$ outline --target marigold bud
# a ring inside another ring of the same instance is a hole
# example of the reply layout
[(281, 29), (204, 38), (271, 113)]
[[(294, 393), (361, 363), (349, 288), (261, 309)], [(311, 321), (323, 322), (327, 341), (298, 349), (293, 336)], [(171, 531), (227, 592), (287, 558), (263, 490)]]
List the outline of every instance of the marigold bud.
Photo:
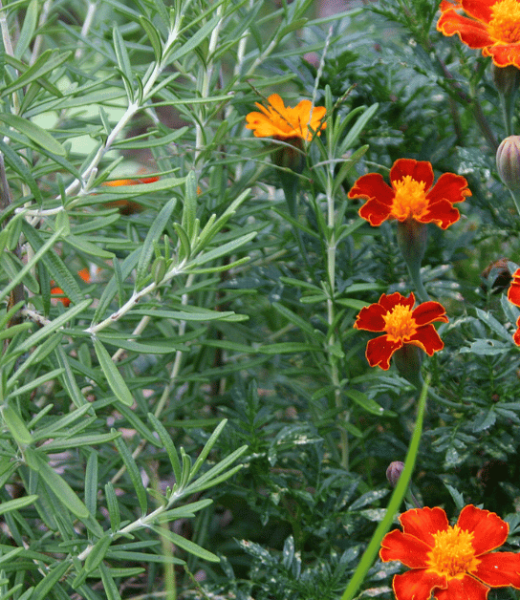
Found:
[(511, 191), (515, 192), (520, 191), (520, 136), (509, 136), (502, 141), (497, 151), (496, 158), (497, 169), (502, 181)]
[(514, 96), (519, 88), (520, 82), (520, 70), (514, 65), (509, 65), (505, 67), (498, 67), (494, 64), (492, 64), (492, 75), (493, 81), (498, 92), (506, 96)]
[(393, 461), (389, 466), (386, 471), (386, 476), (388, 480), (392, 487), (396, 487), (400, 476), (403, 471), (405, 466), (402, 461)]

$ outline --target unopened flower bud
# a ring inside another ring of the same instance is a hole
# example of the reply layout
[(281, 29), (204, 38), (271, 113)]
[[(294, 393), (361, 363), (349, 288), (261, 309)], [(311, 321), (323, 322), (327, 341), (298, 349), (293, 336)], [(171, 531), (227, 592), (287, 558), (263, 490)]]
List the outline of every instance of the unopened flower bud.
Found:
[(387, 469), (386, 474), (387, 479), (391, 485), (391, 486), (395, 488), (398, 482), (400, 476), (403, 471), (405, 466), (402, 461), (393, 461)]
[(492, 77), (496, 88), (499, 93), (505, 96), (514, 96), (519, 88), (520, 82), (520, 71), (515, 65), (509, 65), (505, 67), (498, 67), (492, 63)]
[(496, 158), (497, 170), (503, 182), (511, 191), (515, 192), (520, 191), (520, 136), (509, 136), (502, 141), (497, 151)]

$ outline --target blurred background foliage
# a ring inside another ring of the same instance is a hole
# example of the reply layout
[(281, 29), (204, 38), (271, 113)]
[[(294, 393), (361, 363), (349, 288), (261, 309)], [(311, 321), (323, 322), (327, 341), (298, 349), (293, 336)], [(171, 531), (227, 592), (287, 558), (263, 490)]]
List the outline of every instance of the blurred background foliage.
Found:
[[(339, 598), (384, 511), (390, 489), (384, 474), (390, 461), (404, 459), (414, 424), (418, 391), (393, 370), (370, 369), (363, 354), (369, 335), (351, 328), (359, 310), (385, 293), (412, 291), (391, 222), (374, 229), (357, 215), (360, 203), (346, 198), (357, 176), (373, 170), (386, 175), (394, 160), (404, 157), (431, 161), (437, 175), (448, 170), (468, 177), (473, 195), (461, 206), (462, 219), (446, 232), (432, 226), (422, 272), (428, 292), (446, 307), (451, 322), (438, 328), (446, 348), (424, 364), (436, 396), (429, 401), (413, 482), (414, 492), (425, 506), (442, 505), (451, 517), (471, 502), (510, 517), (513, 545), (519, 545), (516, 511), (520, 497), (517, 451), (519, 428), (518, 351), (510, 336), (519, 313), (503, 294), (518, 260), (518, 217), (495, 171), (495, 149), (504, 134), (488, 60), (436, 32), (437, 0), (386, 0), (345, 4), (343, 12), (323, 15), (313, 0), (137, 0), (4, 2), (1, 11), (0, 151), (2, 155), (0, 258), (2, 340), (0, 458), (0, 597), (17, 599), (208, 598), (323, 600)], [(244, 128), (246, 115), (275, 92), (291, 107), (304, 98), (327, 108), (327, 129), (306, 148), (297, 220), (288, 213), (276, 165), (270, 160), (277, 141), (256, 139)], [(390, 576), (399, 567), (377, 563), (365, 579), (365, 595), (391, 597)]]

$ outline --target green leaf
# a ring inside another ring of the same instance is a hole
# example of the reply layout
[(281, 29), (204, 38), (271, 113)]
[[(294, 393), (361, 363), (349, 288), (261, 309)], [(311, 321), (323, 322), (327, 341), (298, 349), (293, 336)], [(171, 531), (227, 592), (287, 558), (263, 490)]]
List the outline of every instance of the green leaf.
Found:
[(187, 54), (192, 52), (203, 40), (211, 34), (217, 25), (220, 17), (216, 16), (207, 22), (190, 37), (188, 41), (175, 50), (168, 49), (165, 54), (164, 60), (165, 64), (178, 60)]
[(84, 503), (79, 498), (66, 481), (59, 475), (50, 466), (40, 451), (34, 451), (33, 456), (38, 466), (38, 472), (41, 477), (47, 486), (52, 490), (58, 501), (79, 519), (85, 519), (90, 515)]
[(179, 482), (181, 478), (181, 466), (179, 461), (179, 457), (170, 435), (159, 420), (151, 413), (148, 413), (148, 417), (159, 437), (168, 455), (173, 471), (176, 482)]
[(88, 256), (92, 256), (107, 260), (112, 260), (115, 255), (113, 252), (107, 251), (100, 248), (86, 239), (69, 234), (65, 236), (63, 242)]
[(345, 395), (351, 399), (369, 413), (380, 416), (385, 412), (383, 408), (373, 400), (367, 397), (366, 394), (354, 389), (350, 389), (345, 391)]
[(142, 514), (145, 515), (147, 510), (147, 497), (145, 489), (143, 485), (140, 472), (135, 461), (126, 444), (122, 438), (117, 438), (115, 442), (116, 447), (124, 463), (135, 490)]
[(356, 121), (349, 131), (340, 148), (338, 154), (342, 155), (354, 144), (364, 128), (377, 111), (380, 106), (376, 103), (367, 109)]
[(119, 506), (113, 485), (110, 481), (109, 483), (105, 485), (105, 495), (107, 502), (107, 507), (109, 514), (112, 532), (117, 532), (119, 529), (121, 520), (120, 515)]
[(53, 594), (57, 597), (59, 585), (58, 584), (67, 571), (71, 566), (71, 561), (67, 559), (59, 561), (48, 571), (43, 579), (36, 586), (32, 592), (29, 600), (48, 600), (50, 592), (54, 590)]
[(186, 193), (184, 199), (184, 207), (182, 215), (182, 227), (186, 232), (189, 239), (192, 239), (195, 231), (195, 224), (197, 208), (197, 180), (194, 172), (191, 170), (186, 179)]
[(34, 503), (38, 499), (38, 495), (30, 495), (8, 501), (0, 502), (0, 514), (2, 514), (16, 510), (21, 509)]
[(115, 395), (117, 399), (127, 406), (132, 406), (134, 402), (134, 399), (123, 378), (113, 361), (111, 357), (103, 345), (98, 339), (94, 339), (94, 348), (100, 365), (109, 386)]
[(49, 50), (43, 52), (32, 66), (28, 67), (13, 57), (6, 55), (6, 62), (22, 73), (18, 78), (2, 90), (0, 97), (3, 97), (37, 80), (39, 84), (48, 89), (47, 81), (48, 77), (43, 77), (63, 63), (68, 60), (72, 53), (68, 52), (61, 53), (57, 50)]
[[(96, 451), (92, 450), (89, 455), (87, 462), (85, 473), (85, 504), (90, 514), (96, 515), (98, 484), (98, 454)], [(67, 440), (72, 442), (70, 447), (76, 447), (77, 445), (74, 440)], [(91, 445), (94, 445), (99, 442), (92, 441)]]
[(237, 238), (208, 252), (202, 254), (196, 257), (189, 262), (189, 269), (206, 263), (222, 256), (233, 253), (237, 249), (255, 238), (258, 232), (255, 231)]
[(139, 21), (141, 25), (149, 39), (152, 45), (154, 52), (155, 58), (158, 63), (162, 60), (162, 43), (159, 35), (157, 29), (150, 20), (143, 16), (139, 16)]
[(297, 353), (306, 352), (316, 352), (322, 350), (319, 346), (307, 343), (291, 342), (284, 342), (280, 343), (262, 346), (257, 349), (259, 353), (272, 355), (279, 354)]
[[(54, 280), (56, 285), (60, 287), (64, 293), (73, 303), (77, 304), (83, 300), (82, 294), (78, 284), (73, 276), (65, 265), (63, 261), (54, 250), (51, 250), (42, 256), (42, 261), (50, 275)], [(36, 251), (45, 246), (41, 234), (33, 226), (24, 221), (22, 230), (32, 248)], [(61, 236), (62, 232), (59, 230), (49, 239), (57, 239), (53, 236)]]
[(29, 169), (25, 165), (17, 153), (7, 144), (0, 139), (0, 150), (4, 155), (5, 161), (29, 188), (32, 193), (35, 200), (41, 204), (43, 201), (39, 188)]
[(50, 152), (59, 156), (66, 156), (66, 151), (60, 143), (47, 131), (29, 120), (10, 113), (0, 113), (0, 120), (16, 130), (22, 133), (37, 144)]
[(108, 568), (104, 563), (100, 563), (99, 568), (101, 573), (101, 577), (105, 594), (106, 594), (107, 600), (121, 600), (121, 597), (118, 591), (118, 589), (112, 577)]
[(157, 242), (168, 224), (176, 204), (176, 199), (173, 198), (165, 204), (157, 215), (149, 229), (142, 247), (136, 271), (136, 284), (143, 280), (147, 273), (148, 267), (154, 252), (154, 246)]
[(113, 31), (113, 39), (117, 62), (120, 70), (124, 76), (123, 80), (127, 93), (130, 102), (134, 101), (132, 87), (133, 77), (130, 60), (129, 59), (125, 43), (117, 26), (114, 26)]
[(85, 570), (89, 573), (93, 571), (98, 567), (105, 556), (109, 547), (110, 547), (113, 538), (109, 535), (105, 535), (96, 542), (86, 559), (85, 564)]
[(216, 563), (221, 562), (219, 557), (191, 541), (167, 529), (160, 527), (152, 526), (149, 527), (159, 535), (166, 538), (169, 541), (180, 548), (201, 559)]
[(1, 408), (1, 412), (4, 422), (8, 428), (16, 442), (23, 447), (29, 445), (34, 441), (32, 436), (21, 417), (10, 405), (4, 404)]

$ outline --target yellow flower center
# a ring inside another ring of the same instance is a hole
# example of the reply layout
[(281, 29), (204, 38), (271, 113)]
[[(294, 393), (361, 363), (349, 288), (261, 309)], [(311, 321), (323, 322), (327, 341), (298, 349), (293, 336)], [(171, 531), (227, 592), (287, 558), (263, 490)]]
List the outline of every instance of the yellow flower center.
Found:
[(439, 575), (449, 578), (454, 578), (461, 579), (465, 574), (474, 572), (481, 561), (475, 557), (475, 550), (472, 544), (473, 533), (463, 530), (457, 525), (446, 530), (437, 532), (433, 536), (436, 545), (428, 555), (428, 570), (434, 572)]
[(389, 341), (394, 342), (403, 340), (405, 341), (415, 334), (417, 329), (417, 325), (415, 320), (412, 316), (412, 311), (409, 307), (402, 305), (397, 305), (383, 317), (385, 324), (385, 329)]
[(492, 17), (488, 25), (488, 33), (496, 42), (504, 44), (515, 43), (520, 41), (520, 3), (516, 0), (500, 0), (491, 7)]
[(400, 221), (404, 221), (410, 218), (417, 218), (423, 216), (428, 206), (428, 202), (426, 198), (425, 187), (425, 183), (414, 179), (410, 175), (406, 175), (399, 182), (393, 182), (393, 186), (395, 191), (395, 196), (393, 201), (391, 213), (393, 217)]

